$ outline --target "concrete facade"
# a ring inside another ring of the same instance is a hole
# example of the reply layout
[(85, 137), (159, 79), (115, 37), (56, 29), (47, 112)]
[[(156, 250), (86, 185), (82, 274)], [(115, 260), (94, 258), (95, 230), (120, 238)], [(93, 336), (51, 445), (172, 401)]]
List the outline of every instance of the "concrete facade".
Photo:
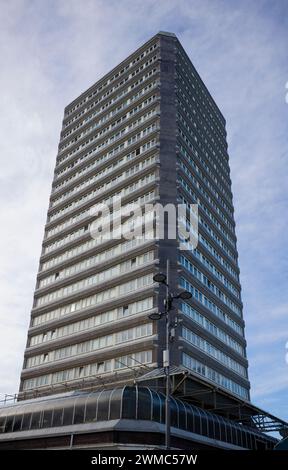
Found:
[[(242, 398), (249, 400), (246, 351), (231, 186), (224, 119), (175, 35), (160, 32), (65, 108), (64, 115), (31, 317), (20, 387), (20, 398), (51, 394), (73, 388), (97, 385), (133, 377), (150, 368), (162, 366), (162, 354), (165, 342), (164, 321), (152, 322), (147, 315), (163, 308), (163, 291), (153, 280), (153, 273), (165, 270), (166, 259), (171, 260), (170, 284), (174, 293), (184, 288), (191, 291), (193, 299), (178, 304), (171, 316), (178, 314), (183, 318), (182, 326), (177, 328), (171, 359), (173, 365), (182, 365)], [(121, 193), (123, 205), (130, 202), (151, 203), (199, 203), (199, 242), (197, 251), (179, 251), (178, 240), (141, 241), (113, 240), (95, 243), (89, 234), (94, 217), (89, 210), (101, 201), (111, 205), (113, 196)]]

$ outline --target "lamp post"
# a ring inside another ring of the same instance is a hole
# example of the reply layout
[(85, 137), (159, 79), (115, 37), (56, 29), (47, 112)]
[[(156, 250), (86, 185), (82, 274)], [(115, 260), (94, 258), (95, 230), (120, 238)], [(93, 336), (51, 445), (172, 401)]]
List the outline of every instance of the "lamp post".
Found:
[(166, 342), (165, 349), (163, 352), (163, 366), (165, 371), (166, 385), (165, 414), (165, 446), (168, 451), (170, 448), (170, 430), (171, 426), (170, 421), (171, 416), (170, 405), (170, 349), (171, 329), (171, 325), (169, 315), (170, 310), (172, 310), (173, 306), (173, 299), (187, 299), (191, 298), (191, 294), (187, 291), (182, 291), (178, 294), (174, 295), (170, 292), (169, 285), (169, 272), (170, 266), (169, 259), (167, 259), (166, 266), (166, 274), (160, 272), (154, 275), (153, 278), (154, 281), (159, 283), (165, 285), (166, 289), (166, 293), (164, 305), (164, 312), (160, 314), (160, 312), (149, 315), (150, 320), (160, 320), (164, 314), (165, 315), (166, 329)]

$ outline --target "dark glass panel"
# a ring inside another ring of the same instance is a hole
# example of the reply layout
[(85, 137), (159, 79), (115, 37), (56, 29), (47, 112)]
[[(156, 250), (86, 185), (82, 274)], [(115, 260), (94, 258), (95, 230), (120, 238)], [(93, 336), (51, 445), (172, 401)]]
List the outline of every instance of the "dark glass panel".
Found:
[(161, 422), (161, 401), (160, 397), (157, 393), (153, 393), (153, 415), (152, 417), (153, 421)]
[(73, 424), (72, 423), (74, 410), (74, 407), (70, 405), (71, 406), (64, 407), (63, 424), (64, 426)]
[(40, 427), (44, 428), (51, 427), (52, 425), (52, 421), (53, 409), (45, 409), (43, 415), (42, 426)]
[(194, 430), (195, 426), (194, 421), (194, 412), (193, 408), (189, 405), (187, 405), (187, 430), (191, 432), (195, 432)]
[(232, 442), (233, 444), (237, 445), (237, 433), (236, 428), (233, 424), (231, 427), (232, 427)]
[(266, 450), (266, 444), (265, 442), (261, 440), (256, 438), (256, 450)]
[(117, 389), (114, 389), (110, 397), (110, 414), (109, 419), (120, 419), (122, 397), (123, 389), (121, 388)]
[(161, 415), (161, 423), (165, 424), (165, 395), (164, 395), (161, 393), (159, 393), (160, 399)]
[(256, 450), (256, 445), (255, 438), (254, 434), (250, 433), (248, 433), (248, 439), (249, 449), (254, 450)]
[[(41, 413), (40, 411), (36, 411), (32, 413), (31, 424), (31, 429), (39, 429), (41, 421)], [(30, 416), (25, 414), (24, 417), (22, 425), (22, 429), (24, 429), (24, 423), (28, 426), (28, 417)], [(29, 429), (28, 427), (26, 428)], [(27, 419), (27, 421), (25, 420)], [(27, 418), (26, 417), (27, 415)]]
[(5, 431), (5, 424), (6, 416), (2, 416), (4, 417), (0, 417), (0, 433), (1, 433)]
[(231, 443), (233, 442), (232, 439), (232, 434), (231, 425), (228, 421), (226, 427), (227, 442)]
[(91, 422), (96, 421), (97, 399), (98, 395), (96, 394), (94, 394), (87, 398), (86, 403), (85, 418), (85, 422)]
[(237, 439), (237, 444), (238, 446), (242, 447), (243, 443), (242, 445), (242, 435), (241, 428), (237, 427), (236, 429)]
[(52, 426), (55, 427), (62, 426), (63, 422), (63, 407), (59, 407), (61, 408), (54, 408), (53, 418), (52, 422)]
[(216, 416), (215, 415), (214, 422), (214, 435), (215, 439), (220, 440), (221, 440), (221, 428), (220, 419)]
[(184, 429), (186, 429), (186, 409), (184, 405), (181, 401), (177, 401), (178, 405), (179, 412), (178, 410), (179, 416), (179, 428)]
[(126, 386), (124, 390), (123, 396), (122, 407), (122, 418), (125, 419), (136, 419), (136, 388), (134, 387), (130, 387)]
[(108, 420), (109, 406), (109, 401), (111, 393), (111, 390), (107, 390), (109, 391), (104, 391), (99, 394), (97, 402), (97, 421), (103, 421)]
[(243, 447), (247, 448), (248, 446), (247, 433), (244, 429), (242, 432), (242, 443)]
[(23, 415), (24, 414), (17, 414), (19, 415), (15, 415), (13, 428), (13, 432), (16, 432), (20, 430), (21, 428), (22, 421)]
[(208, 428), (208, 436), (212, 438), (214, 438), (215, 433), (214, 426), (214, 417), (213, 417), (210, 415), (207, 416)]
[(73, 424), (80, 424), (84, 422), (85, 403), (83, 400), (83, 403), (79, 403), (75, 405), (74, 414)]
[(207, 415), (204, 411), (200, 410), (199, 411), (201, 422), (201, 434), (208, 436), (209, 434), (208, 423), (208, 419)]
[(152, 402), (151, 392), (146, 388), (139, 388), (138, 391), (138, 402), (137, 419), (144, 420), (151, 420)]
[(247, 438), (248, 448), (251, 449), (255, 449), (255, 440), (254, 435), (250, 432), (247, 433)]
[(194, 428), (192, 432), (194, 432), (198, 434), (201, 434), (201, 429), (202, 421), (201, 416), (198, 409), (194, 408), (193, 407), (194, 415)]
[(170, 401), (170, 413), (171, 426), (178, 427), (178, 407), (176, 402), (171, 396)]
[(5, 432), (7, 433), (12, 432), (13, 427), (14, 415), (9, 415), (11, 416), (7, 416), (5, 426)]
[(221, 421), (221, 440), (227, 442), (227, 424), (223, 418)]

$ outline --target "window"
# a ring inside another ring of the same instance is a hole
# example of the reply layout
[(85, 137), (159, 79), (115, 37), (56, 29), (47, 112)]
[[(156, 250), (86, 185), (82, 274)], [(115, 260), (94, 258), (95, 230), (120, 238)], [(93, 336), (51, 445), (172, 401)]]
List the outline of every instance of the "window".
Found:
[(197, 335), (189, 329), (183, 326), (182, 330), (182, 334), (185, 340), (216, 359), (217, 361), (221, 362), (233, 370), (237, 373), (245, 377), (247, 377), (246, 369), (239, 363), (215, 347), (207, 341), (201, 337)]
[(48, 357), (49, 357), (48, 353), (45, 353), (43, 356), (43, 362), (47, 362), (48, 361)]
[[(129, 262), (123, 262), (115, 265), (96, 274), (92, 276), (87, 277), (79, 281), (62, 288), (58, 289), (53, 292), (48, 294), (41, 297), (37, 300), (37, 305), (41, 305), (48, 302), (52, 301), (62, 296), (66, 296), (78, 290), (81, 290), (89, 287), (92, 285), (96, 285), (104, 281), (112, 278), (117, 276), (122, 272), (127, 272), (131, 267), (131, 261)], [(133, 266), (138, 265), (140, 266), (148, 260), (153, 260), (153, 252), (151, 251), (139, 256), (133, 260)]]
[(104, 371), (104, 362), (99, 362), (97, 365), (97, 373), (103, 373)]
[(129, 309), (128, 305), (124, 305), (126, 306), (123, 306), (123, 316), (125, 316), (129, 314)]
[(248, 390), (237, 383), (219, 373), (207, 366), (201, 363), (185, 353), (182, 353), (182, 364), (186, 367), (207, 378), (217, 383), (221, 386), (246, 399), (248, 399)]
[[(118, 369), (129, 366), (130, 367), (139, 367), (139, 365), (152, 362), (152, 351), (144, 351), (126, 356), (109, 360), (103, 362), (86, 365), (84, 366), (84, 376), (93, 376), (97, 374), (109, 372), (114, 369)], [(79, 376), (79, 366), (78, 368), (68, 369), (51, 374), (38, 377), (31, 379), (25, 380), (23, 385), (25, 390), (62, 382), (69, 380), (77, 379)], [(70, 411), (67, 411), (68, 415), (66, 415), (66, 408), (65, 408), (63, 425), (65, 425), (65, 420), (72, 420), (73, 412), (73, 407), (71, 412), (72, 414), (69, 418)], [(72, 424), (71, 421), (66, 423), (67, 424)], [(40, 419), (40, 412), (39, 414), (39, 421)]]

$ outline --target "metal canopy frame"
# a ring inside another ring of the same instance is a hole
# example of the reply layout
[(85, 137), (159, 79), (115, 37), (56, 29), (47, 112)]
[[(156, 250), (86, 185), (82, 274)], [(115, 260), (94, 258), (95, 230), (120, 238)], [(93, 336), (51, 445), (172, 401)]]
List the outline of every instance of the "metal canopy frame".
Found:
[[(250, 402), (242, 399), (209, 381), (203, 379), (197, 374), (189, 370), (182, 366), (170, 366), (171, 394), (178, 398), (214, 413), (259, 430), (263, 432), (271, 432), (275, 431), (282, 432), (282, 435), (286, 435), (288, 431), (288, 423), (261, 409)], [(117, 371), (107, 380), (107, 377), (97, 377), (98, 383), (90, 383), (85, 381), (74, 383), (65, 383), (67, 391), (79, 390), (84, 391), (95, 391), (98, 389), (103, 389), (109, 385), (116, 384), (144, 384), (157, 391), (165, 391), (165, 370), (161, 368), (150, 369), (147, 373), (147, 365), (145, 369), (134, 371), (133, 376), (126, 374), (119, 376)], [(13, 402), (44, 396), (47, 395), (38, 388), (26, 396), (25, 392), (20, 394), (10, 395), (6, 394), (4, 400), (1, 400), (3, 405)], [(61, 392), (56, 384), (53, 388), (56, 394)], [(64, 383), (58, 385), (63, 387)]]
[[(288, 429), (288, 423), (261, 409), (250, 402), (242, 399), (233, 394), (228, 392), (209, 381), (203, 380), (196, 374), (182, 366), (178, 367), (171, 367), (170, 373), (171, 381), (171, 393), (176, 397), (196, 405), (237, 422), (253, 427), (263, 432), (283, 431)], [(164, 388), (165, 372), (164, 368), (156, 368), (136, 379), (137, 383), (144, 382), (148, 384), (152, 388), (160, 389)]]

